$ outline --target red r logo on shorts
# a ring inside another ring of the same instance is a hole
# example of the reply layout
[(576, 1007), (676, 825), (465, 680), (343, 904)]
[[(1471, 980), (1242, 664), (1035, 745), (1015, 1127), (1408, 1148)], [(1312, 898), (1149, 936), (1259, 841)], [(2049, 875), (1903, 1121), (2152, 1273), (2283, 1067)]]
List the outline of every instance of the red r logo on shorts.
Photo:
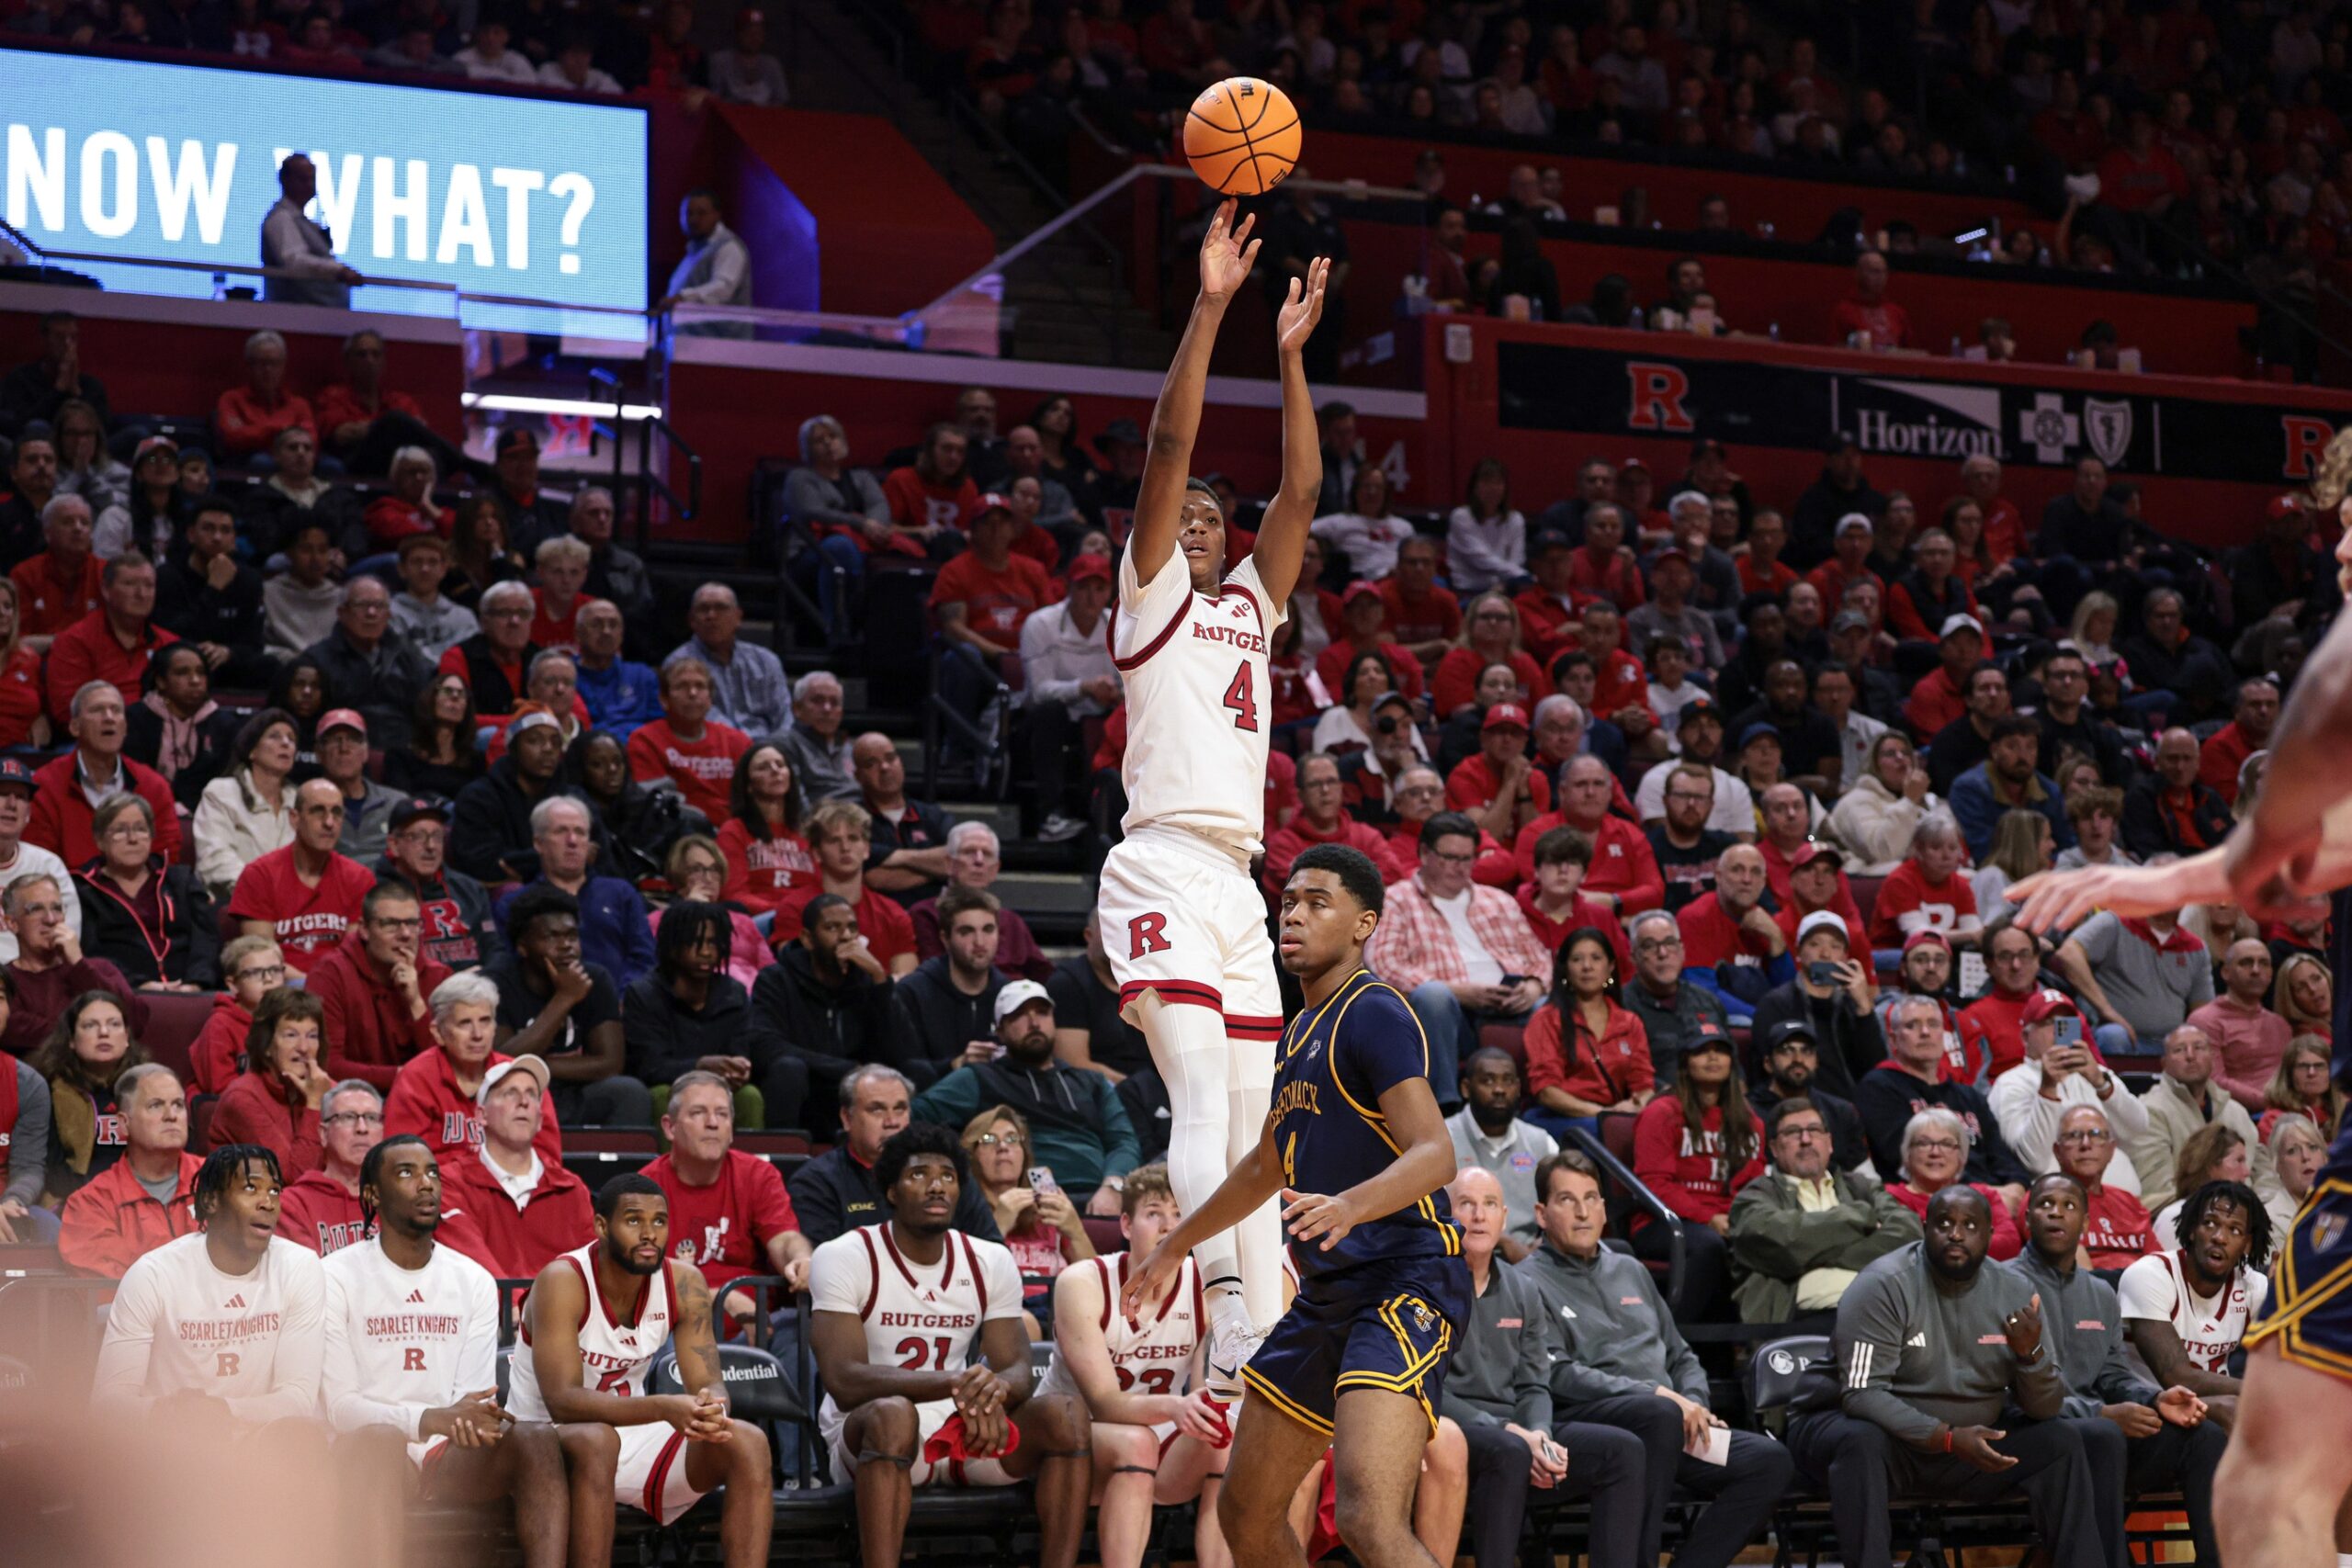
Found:
[(1163, 934), (1166, 918), (1164, 914), (1153, 912), (1136, 917), (1128, 922), (1131, 940), (1130, 960), (1139, 959), (1149, 953), (1170, 951), (1172, 946)]
[(216, 1377), (223, 1379), (232, 1378), (238, 1375), (241, 1359), (239, 1353), (228, 1352), (217, 1352)]
[(404, 1348), (403, 1357), (403, 1371), (424, 1371), (427, 1370), (425, 1364), (425, 1351), (421, 1348), (413, 1347)]

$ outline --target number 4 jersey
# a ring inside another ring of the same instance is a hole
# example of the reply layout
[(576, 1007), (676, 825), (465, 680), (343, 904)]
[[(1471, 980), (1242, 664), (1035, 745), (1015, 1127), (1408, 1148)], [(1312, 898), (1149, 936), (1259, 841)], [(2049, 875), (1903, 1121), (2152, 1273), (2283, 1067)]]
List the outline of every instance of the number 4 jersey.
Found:
[(1216, 597), (1195, 592), (1182, 551), (1172, 553), (1148, 585), (1137, 581), (1132, 550), (1120, 562), (1117, 607), (1108, 632), (1114, 660), (1123, 678), (1129, 721), (1122, 776), (1130, 805), (1122, 826), (1128, 835), (1148, 826), (1180, 827), (1213, 839), (1245, 858), (1261, 853), (1272, 699), (1269, 674), (1269, 642), (1284, 622), (1286, 606), (1271, 603), (1253, 559), (1245, 559), (1225, 578)]

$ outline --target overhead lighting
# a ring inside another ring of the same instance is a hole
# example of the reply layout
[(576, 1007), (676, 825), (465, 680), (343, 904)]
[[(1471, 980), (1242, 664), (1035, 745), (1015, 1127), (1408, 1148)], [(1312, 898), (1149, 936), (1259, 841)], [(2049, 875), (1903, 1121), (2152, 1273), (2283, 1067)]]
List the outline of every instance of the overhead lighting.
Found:
[[(614, 404), (582, 400), (528, 396), (517, 394), (480, 394), (461, 393), (462, 407), (500, 412), (592, 417), (611, 415)], [(638, 421), (662, 417), (664, 411), (659, 405), (622, 405), (620, 412), (623, 420)]]

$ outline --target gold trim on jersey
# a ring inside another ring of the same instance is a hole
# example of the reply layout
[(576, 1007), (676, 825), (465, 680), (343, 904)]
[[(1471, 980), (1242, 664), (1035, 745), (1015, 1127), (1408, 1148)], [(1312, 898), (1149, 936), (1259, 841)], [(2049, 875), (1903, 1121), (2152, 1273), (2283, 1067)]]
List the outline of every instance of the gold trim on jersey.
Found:
[(1317, 1432), (1329, 1436), (1335, 1434), (1333, 1424), (1298, 1404), (1251, 1368), (1246, 1365), (1242, 1370), (1242, 1378), (1250, 1390), (1263, 1396), (1283, 1414)]
[(2307, 1194), (2281, 1244), (2268, 1316), (2248, 1332), (2244, 1342), (2250, 1348), (2283, 1333), (2280, 1352), (2323, 1371), (2352, 1376), (2352, 1358), (2301, 1343), (2300, 1321), (2312, 1311), (2341, 1295), (2352, 1282), (2352, 1258), (2334, 1268), (2307, 1288), (2297, 1280), (2293, 1236), (2321, 1200), (2332, 1193), (2352, 1195), (2352, 1181), (2334, 1178), (2314, 1186)]

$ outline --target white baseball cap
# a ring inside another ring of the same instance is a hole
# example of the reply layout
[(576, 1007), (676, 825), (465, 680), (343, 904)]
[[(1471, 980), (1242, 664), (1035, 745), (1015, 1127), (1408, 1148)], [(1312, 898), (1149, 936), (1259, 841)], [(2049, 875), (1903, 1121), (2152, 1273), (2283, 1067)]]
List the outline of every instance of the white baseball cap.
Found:
[(493, 1089), (509, 1074), (521, 1071), (535, 1078), (544, 1094), (548, 1088), (551, 1077), (547, 1063), (538, 1055), (528, 1054), (492, 1066), (485, 1074), (477, 1094), (477, 1104), (485, 1105)]
[(1007, 984), (999, 994), (994, 1006), (994, 1022), (999, 1025), (1023, 1007), (1036, 1001), (1046, 1001), (1050, 1006), (1050, 995), (1043, 985), (1033, 980), (1022, 979)]
[(1800, 945), (1815, 931), (1826, 929), (1835, 931), (1841, 938), (1850, 942), (1850, 934), (1841, 916), (1831, 910), (1817, 910), (1804, 917), (1798, 927), (1798, 942)]

